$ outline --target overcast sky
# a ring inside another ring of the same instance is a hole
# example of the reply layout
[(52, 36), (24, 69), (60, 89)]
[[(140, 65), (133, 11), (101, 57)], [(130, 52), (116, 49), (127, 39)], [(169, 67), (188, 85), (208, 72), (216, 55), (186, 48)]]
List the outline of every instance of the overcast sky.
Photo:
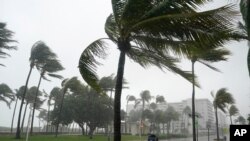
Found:
[[(38, 40), (44, 41), (58, 56), (65, 68), (60, 74), (67, 78), (74, 76), (78, 76), (80, 80), (82, 80), (77, 67), (80, 55), (86, 46), (95, 40), (102, 37), (106, 37), (104, 30), (104, 24), (107, 16), (112, 12), (110, 0), (27, 0), (23, 1), (17, 0), (0, 0), (0, 22), (7, 22), (7, 28), (15, 32), (13, 39), (17, 40), (18, 51), (8, 51), (12, 57), (5, 59), (1, 59), (0, 62), (6, 65), (6, 67), (0, 67), (0, 83), (7, 83), (12, 89), (16, 89), (25, 84), (29, 68), (29, 60), (31, 46)], [(230, 42), (224, 46), (231, 50), (233, 55), (229, 57), (228, 62), (223, 62), (215, 64), (223, 73), (215, 72), (197, 63), (195, 66), (195, 70), (202, 88), (196, 90), (196, 98), (207, 98), (211, 100), (210, 92), (215, 91), (226, 86), (236, 99), (236, 104), (239, 109), (241, 114), (245, 117), (250, 112), (249, 108), (250, 104), (250, 86), (246, 63), (247, 49), (247, 42), (243, 41), (241, 42)], [(165, 73), (154, 67), (145, 69), (136, 64), (128, 58), (125, 65), (125, 77), (129, 83), (129, 89), (123, 90), (122, 99), (122, 108), (125, 109), (125, 98), (128, 94), (139, 97), (139, 93), (143, 90), (149, 90), (153, 96), (163, 95), (167, 102), (177, 102), (191, 97), (191, 84), (179, 76), (167, 71)], [(119, 53), (116, 46), (110, 44), (109, 57), (103, 62), (103, 66), (99, 67), (98, 74), (101, 77), (116, 73)], [(5, 103), (0, 102), (0, 126), (10, 126), (14, 103), (12, 105), (10, 110)], [(42, 81), (41, 88), (48, 92), (55, 86), (60, 86), (61, 81), (53, 78), (52, 82)], [(29, 87), (37, 85), (39, 76), (38, 72), (34, 69), (29, 83)], [(206, 7), (206, 9), (217, 7), (227, 4), (227, 1), (215, 0), (216, 2)], [(191, 70), (191, 63), (185, 60), (181, 65), (184, 70)], [(37, 120), (34, 124), (38, 125)], [(14, 124), (16, 127), (16, 119)]]

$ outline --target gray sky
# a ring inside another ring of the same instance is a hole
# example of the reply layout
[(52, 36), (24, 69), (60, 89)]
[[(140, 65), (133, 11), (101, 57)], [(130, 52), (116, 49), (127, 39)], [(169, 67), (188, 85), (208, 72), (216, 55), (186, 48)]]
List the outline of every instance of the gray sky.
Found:
[[(9, 51), (12, 57), (0, 61), (8, 67), (0, 67), (0, 83), (7, 83), (11, 88), (15, 89), (25, 84), (29, 68), (29, 58), (31, 46), (38, 40), (42, 40), (57, 54), (63, 65), (66, 69), (61, 73), (65, 78), (74, 76), (78, 76), (82, 81), (77, 66), (80, 55), (86, 46), (95, 40), (102, 37), (106, 37), (104, 30), (104, 25), (106, 18), (111, 12), (111, 0), (28, 0), (23, 1), (17, 0), (0, 0), (0, 22), (7, 22), (7, 28), (15, 32), (14, 39), (18, 41), (18, 51)], [(242, 115), (245, 116), (250, 112), (249, 108), (250, 104), (250, 86), (246, 63), (247, 49), (247, 42), (231, 42), (225, 45), (232, 51), (233, 55), (229, 58), (228, 62), (223, 62), (215, 64), (223, 73), (215, 72), (197, 63), (195, 67), (195, 71), (198, 77), (202, 88), (196, 90), (196, 98), (208, 98), (212, 100), (209, 92), (214, 91), (226, 86), (236, 99), (236, 104), (239, 108)], [(129, 89), (123, 91), (122, 100), (122, 108), (125, 109), (125, 98), (128, 94), (139, 97), (139, 93), (143, 90), (149, 90), (153, 96), (162, 95), (166, 98), (167, 102), (176, 102), (187, 98), (191, 98), (191, 84), (179, 76), (167, 71), (165, 73), (154, 67), (144, 69), (127, 58), (125, 66), (125, 77), (129, 83)], [(105, 76), (116, 73), (119, 53), (116, 46), (110, 44), (111, 48), (107, 60), (103, 61), (103, 66), (99, 67), (98, 72), (99, 76)], [(1, 107), (0, 126), (10, 126), (14, 104), (13, 102), (12, 109), (8, 109), (5, 103), (1, 102), (0, 107)], [(55, 86), (60, 86), (60, 80), (53, 80), (52, 82), (42, 81), (41, 88), (49, 92)], [(34, 69), (29, 83), (29, 87), (37, 85), (39, 76), (38, 72)], [(227, 1), (218, 0), (205, 8), (207, 9), (217, 7), (226, 4)], [(191, 70), (191, 63), (185, 60), (181, 65), (184, 70)], [(34, 124), (38, 125), (37, 120)], [(16, 126), (16, 119), (14, 124)]]

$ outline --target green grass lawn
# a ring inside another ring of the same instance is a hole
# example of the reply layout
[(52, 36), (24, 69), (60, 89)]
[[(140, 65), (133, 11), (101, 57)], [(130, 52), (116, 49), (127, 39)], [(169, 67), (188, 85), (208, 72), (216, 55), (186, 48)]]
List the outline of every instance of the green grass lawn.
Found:
[[(74, 135), (62, 135), (57, 137), (57, 138), (52, 135), (35, 135), (31, 137), (29, 137), (29, 141), (108, 141), (108, 140), (107, 136), (102, 136), (96, 135), (98, 136), (93, 136), (93, 140), (89, 139), (90, 138), (86, 136)], [(17, 140), (13, 138), (15, 137), (13, 136), (2, 135), (1, 137), (0, 135), (0, 141), (25, 141), (25, 136), (23, 136), (21, 140)], [(123, 135), (122, 137), (122, 141), (140, 141), (140, 137), (136, 136), (127, 135)], [(143, 136), (145, 137), (142, 137), (142, 141), (145, 141), (147, 137)], [(111, 137), (111, 141), (113, 140)]]

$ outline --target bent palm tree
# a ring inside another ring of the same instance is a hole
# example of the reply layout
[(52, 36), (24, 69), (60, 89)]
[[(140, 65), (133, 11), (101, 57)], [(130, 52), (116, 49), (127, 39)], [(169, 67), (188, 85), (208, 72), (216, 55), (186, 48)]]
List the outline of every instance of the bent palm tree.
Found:
[(214, 98), (213, 102), (214, 110), (215, 110), (216, 124), (217, 140), (219, 140), (219, 134), (218, 119), (218, 109), (219, 109), (223, 112), (225, 113), (226, 112), (225, 109), (228, 103), (229, 104), (234, 104), (234, 99), (231, 93), (228, 92), (226, 88), (222, 88), (218, 90), (214, 96), (213, 92), (211, 92), (212, 97)]
[(26, 93), (30, 76), (35, 65), (39, 64), (43, 64), (48, 58), (55, 56), (56, 55), (52, 53), (49, 48), (44, 42), (40, 41), (38, 41), (32, 46), (31, 50), (31, 54), (29, 59), (30, 63), (30, 69), (27, 77), (23, 94), (19, 111), (17, 126), (16, 134), (15, 138), (18, 139), (22, 138), (21, 137), (20, 127), (21, 115), (24, 102), (24, 100)]
[[(9, 43), (16, 42), (16, 41), (11, 39), (13, 35), (13, 32), (7, 29), (6, 28), (6, 24), (1, 22), (0, 23), (0, 58), (6, 58), (6, 56), (10, 56), (9, 54), (4, 51), (5, 50), (10, 50), (17, 49), (17, 47), (15, 46), (10, 46)], [(4, 66), (4, 65), (0, 63), (0, 66)]]
[[(12, 90), (11, 90), (7, 84), (2, 83), (1, 85), (0, 83), (0, 101), (2, 101), (6, 103), (9, 108), (10, 108), (10, 105), (13, 100), (15, 100), (15, 95), (14, 95)], [(9, 98), (10, 101), (8, 101)]]
[(56, 58), (55, 56), (52, 58), (48, 58), (48, 60), (43, 63), (45, 64), (38, 64), (37, 68), (40, 70), (40, 77), (39, 82), (37, 88), (36, 97), (35, 95), (35, 100), (33, 108), (31, 124), (31, 128), (30, 132), (31, 136), (33, 132), (33, 126), (35, 111), (36, 104), (37, 98), (37, 96), (41, 82), (42, 78), (49, 81), (51, 81), (46, 78), (46, 75), (48, 75), (48, 76), (60, 79), (64, 78), (60, 75), (55, 74), (55, 73), (64, 69), (59, 61), (54, 58)]
[(232, 116), (236, 116), (239, 112), (239, 110), (235, 105), (231, 105), (229, 109), (228, 110), (229, 115), (231, 124), (233, 124), (232, 120)]
[(20, 100), (22, 97), (23, 92), (24, 88), (24, 86), (21, 86), (18, 90), (14, 90), (16, 91), (15, 94), (16, 100), (13, 113), (11, 125), (11, 135), (13, 131), (13, 129), (14, 118), (15, 116), (17, 103), (19, 98)]
[(164, 97), (165, 96), (157, 95), (156, 98), (155, 104), (156, 102), (156, 104), (161, 103), (165, 103), (166, 101)]
[(189, 80), (191, 79), (191, 74), (183, 71), (175, 64), (179, 61), (170, 55), (168, 51), (173, 51), (177, 55), (187, 54), (186, 49), (192, 46), (196, 45), (197, 48), (204, 48), (222, 44), (228, 39), (223, 35), (234, 31), (231, 18), (233, 18), (238, 12), (234, 11), (231, 6), (226, 6), (209, 11), (197, 12), (199, 7), (208, 1), (204, 0), (190, 0), (172, 1), (160, 0), (152, 1), (112, 0), (113, 13), (107, 18), (105, 26), (105, 31), (109, 37), (99, 39), (90, 44), (83, 52), (79, 61), (79, 70), (84, 80), (92, 87), (101, 92), (101, 88), (98, 85), (98, 78), (96, 72), (97, 66), (101, 64), (95, 57), (105, 59), (107, 48), (105, 40), (110, 40), (118, 46), (120, 53), (118, 64), (116, 84), (115, 88), (114, 111), (114, 141), (121, 141), (121, 134), (120, 125), (121, 121), (120, 116), (120, 103), (122, 91), (122, 85), (126, 55), (134, 61), (144, 67), (155, 65), (161, 69), (166, 69), (178, 74)]
[(219, 71), (218, 69), (210, 65), (212, 63), (221, 61), (225, 61), (227, 60), (226, 56), (231, 54), (230, 53), (229, 50), (222, 48), (217, 47), (217, 48), (205, 50), (195, 49), (190, 50), (190, 56), (188, 57), (191, 61), (192, 65), (192, 73), (193, 77), (192, 88), (192, 122), (193, 134), (193, 138), (197, 137), (196, 136), (195, 117), (195, 83), (196, 83), (194, 79), (194, 66), (196, 62), (199, 62), (212, 69), (212, 70)]

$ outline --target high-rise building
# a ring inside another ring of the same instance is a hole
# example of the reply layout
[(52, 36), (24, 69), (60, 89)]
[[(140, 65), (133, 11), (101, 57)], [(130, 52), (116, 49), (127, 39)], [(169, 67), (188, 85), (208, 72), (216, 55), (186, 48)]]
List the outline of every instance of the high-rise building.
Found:
[[(169, 106), (171, 106), (178, 112), (180, 116), (178, 121), (173, 121), (171, 125), (171, 130), (173, 130), (173, 132), (183, 132), (183, 129), (188, 129), (189, 133), (192, 133), (192, 121), (191, 114), (193, 113), (189, 113), (188, 116), (183, 112), (186, 107), (188, 107), (192, 110), (192, 101), (191, 99), (187, 99), (180, 102), (179, 102), (160, 104), (157, 105), (157, 109), (165, 111)], [(196, 126), (198, 125), (199, 132), (206, 132), (207, 128), (207, 124), (210, 123), (210, 129), (215, 131), (215, 116), (212, 102), (207, 99), (196, 99), (195, 102), (195, 110), (197, 114), (199, 116), (197, 119)], [(227, 122), (225, 114), (219, 110), (218, 111), (218, 115), (219, 127), (223, 128), (227, 127)], [(127, 108), (127, 113), (130, 113), (131, 110), (140, 110), (142, 109), (142, 105), (137, 105), (135, 108), (134, 105), (128, 105)], [(145, 104), (145, 109), (149, 109), (149, 104)]]

